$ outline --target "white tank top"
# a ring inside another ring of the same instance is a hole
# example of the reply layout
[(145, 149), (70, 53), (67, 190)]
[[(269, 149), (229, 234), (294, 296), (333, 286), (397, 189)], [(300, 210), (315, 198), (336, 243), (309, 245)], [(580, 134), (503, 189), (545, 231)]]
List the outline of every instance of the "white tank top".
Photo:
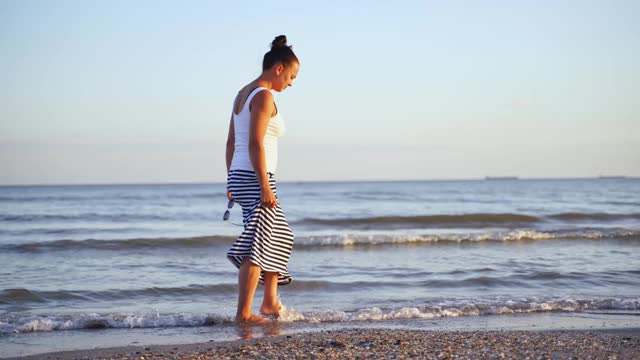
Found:
[[(250, 93), (239, 114), (233, 113), (233, 117), (235, 137), (235, 148), (230, 170), (240, 169), (254, 171), (250, 158), (249, 151), (250, 103), (252, 99), (260, 90), (269, 90), (263, 87), (258, 87)], [(285, 126), (278, 108), (277, 114), (270, 118), (263, 141), (265, 151), (266, 171), (275, 174), (277, 165), (278, 155), (278, 138), (284, 134), (285, 130)]]

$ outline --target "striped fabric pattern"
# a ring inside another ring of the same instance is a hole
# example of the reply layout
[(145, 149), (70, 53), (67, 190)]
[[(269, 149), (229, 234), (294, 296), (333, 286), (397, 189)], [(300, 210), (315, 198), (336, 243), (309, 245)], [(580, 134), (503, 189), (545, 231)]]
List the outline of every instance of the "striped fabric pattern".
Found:
[[(279, 205), (274, 208), (269, 208), (261, 205), (259, 182), (254, 171), (236, 169), (230, 171), (227, 178), (227, 187), (236, 203), (240, 204), (242, 208), (244, 230), (227, 252), (227, 258), (239, 269), (244, 256), (249, 256), (252, 263), (259, 265), (261, 269), (259, 284), (264, 284), (264, 272), (278, 272), (278, 285), (285, 285), (291, 282), (292, 278), (288, 271), (288, 264), (293, 244), (294, 235), (287, 222), (283, 211)], [(275, 196), (276, 192), (276, 182), (272, 173), (268, 173), (270, 186)]]

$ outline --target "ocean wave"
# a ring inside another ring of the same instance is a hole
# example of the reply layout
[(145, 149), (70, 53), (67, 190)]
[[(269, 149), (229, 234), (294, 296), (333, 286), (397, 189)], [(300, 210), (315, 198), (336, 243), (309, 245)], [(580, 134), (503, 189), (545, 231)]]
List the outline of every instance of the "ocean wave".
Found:
[[(613, 213), (577, 213), (561, 213), (542, 216), (537, 216), (522, 214), (501, 214), (487, 213), (452, 215), (391, 216), (382, 216), (359, 218), (306, 218), (294, 223), (303, 225), (356, 228), (384, 228), (421, 227), (457, 227), (520, 226), (524, 224), (530, 224), (542, 222), (546, 220), (577, 221), (595, 220), (602, 221), (611, 221), (633, 219), (640, 219), (640, 213), (617, 214)], [(174, 213), (162, 215), (155, 213), (102, 213), (89, 212), (85, 213), (46, 213), (20, 214), (0, 213), (0, 222), (19, 223), (37, 222), (70, 221), (82, 222), (87, 221), (130, 222), (139, 221), (209, 220), (211, 215), (196, 213)]]
[(465, 227), (494, 226), (498, 224), (518, 224), (539, 222), (541, 219), (535, 216), (528, 215), (504, 213), (505, 214), (493, 213), (479, 213), (475, 214), (447, 215), (394, 216), (379, 216), (360, 218), (305, 218), (298, 223), (309, 225), (313, 225), (336, 226), (354, 228), (394, 227), (409, 226), (422, 226), (443, 227), (447, 225), (452, 225), (456, 227)]
[(150, 201), (169, 199), (217, 199), (226, 198), (226, 193), (222, 192), (186, 193), (165, 193), (151, 192), (147, 195), (143, 194), (135, 195), (119, 193), (89, 194), (47, 195), (0, 195), (0, 202), (17, 202), (21, 203), (30, 202), (50, 202), (105, 201), (129, 201), (133, 200), (137, 201), (141, 201), (145, 200)]
[[(237, 293), (237, 283), (221, 283), (219, 284), (193, 284), (181, 287), (154, 287), (135, 289), (111, 289), (99, 291), (77, 290), (54, 290), (45, 291), (22, 288), (11, 288), (0, 291), (0, 304), (6, 304), (17, 305), (31, 303), (44, 303), (52, 301), (69, 301), (80, 300), (101, 301), (142, 298), (161, 298), (165, 297), (173, 299), (180, 297), (189, 297), (202, 295), (206, 296)], [(318, 280), (297, 280), (288, 285), (288, 291), (353, 291), (378, 288), (387, 286), (394, 287), (405, 287), (410, 284), (399, 282), (382, 282), (378, 281), (372, 282), (363, 281), (347, 282), (334, 282)]]
[(505, 243), (523, 241), (548, 240), (593, 239), (611, 239), (640, 240), (640, 231), (624, 230), (608, 230), (560, 231), (556, 232), (552, 231), (520, 230), (505, 231), (465, 234), (425, 235), (335, 235), (311, 236), (295, 240), (295, 246), (319, 247), (330, 246), (344, 247), (361, 246), (392, 245), (449, 244), (491, 242), (501, 242)]
[(613, 205), (632, 206), (640, 206), (640, 202), (634, 201), (617, 201), (614, 200), (610, 201), (602, 201), (594, 202), (598, 204)]
[(594, 220), (609, 221), (621, 220), (630, 219), (640, 219), (640, 213), (618, 214), (620, 213), (579, 213), (571, 212), (569, 213), (561, 213), (547, 216), (548, 218), (557, 220), (570, 221)]
[(470, 227), (477, 228), (498, 226), (511, 228), (521, 227), (525, 224), (543, 223), (550, 220), (567, 222), (592, 220), (603, 221), (613, 221), (633, 219), (640, 219), (640, 213), (588, 213), (569, 212), (546, 215), (536, 215), (509, 213), (484, 213), (428, 215), (408, 216), (379, 216), (355, 218), (304, 218), (296, 223), (309, 226), (353, 228), (358, 229), (373, 229), (382, 228), (386, 229), (409, 228), (417, 227), (422, 228), (463, 228)]
[[(640, 309), (640, 297), (621, 297), (576, 299), (571, 298), (505, 297), (499, 297), (494, 299), (476, 300), (454, 300), (436, 301), (422, 305), (398, 307), (369, 307), (346, 310), (300, 311), (284, 306), (279, 320), (283, 322), (342, 322), (379, 321), (403, 319), (428, 319), (448, 317), (501, 315), (524, 313), (566, 312), (579, 312), (605, 310), (620, 310), (636, 312)], [(102, 314), (98, 313), (27, 315), (0, 320), (0, 334), (23, 333), (52, 331), (94, 329), (195, 327), (200, 326), (216, 326), (233, 323), (232, 314), (165, 313), (146, 313), (122, 313)]]
[(567, 312), (580, 312), (598, 310), (615, 310), (636, 311), (640, 310), (640, 298), (636, 297), (626, 298), (582, 299), (578, 300), (569, 298), (553, 300), (535, 299), (502, 299), (490, 302), (476, 301), (456, 301), (452, 303), (444, 303), (422, 306), (411, 306), (392, 308), (373, 307), (346, 311), (331, 311), (301, 312), (286, 308), (281, 313), (281, 321), (290, 322), (294, 321), (321, 322), (377, 321), (403, 319), (429, 319), (447, 317), (498, 315), (506, 315), (522, 313)]
[(37, 302), (62, 301), (82, 300), (101, 301), (152, 297), (156, 298), (167, 297), (173, 298), (183, 296), (226, 294), (233, 294), (237, 292), (237, 284), (226, 284), (217, 284), (203, 285), (195, 284), (183, 287), (153, 287), (137, 289), (114, 289), (99, 291), (73, 290), (58, 290), (48, 291), (32, 290), (24, 288), (13, 288), (0, 291), (0, 302), (13, 305)]
[(97, 213), (79, 213), (77, 214), (21, 214), (17, 215), (7, 214), (0, 214), (0, 221), (16, 223), (24, 223), (62, 221), (67, 222), (71, 221), (76, 222), (90, 222), (94, 221), (109, 222), (118, 222), (129, 223), (137, 221), (176, 221), (177, 219), (184, 220), (204, 220), (211, 219), (211, 216), (197, 213), (187, 213), (160, 215), (156, 214), (130, 213), (105, 214)]
[(56, 251), (89, 249), (94, 250), (116, 250), (143, 249), (155, 249), (196, 248), (200, 248), (212, 246), (222, 243), (231, 243), (236, 237), (222, 236), (203, 236), (199, 237), (175, 238), (144, 238), (122, 239), (102, 240), (96, 239), (74, 240), (63, 240), (32, 242), (2, 245), (0, 248), (22, 252)]
[(136, 314), (132, 313), (124, 314), (106, 314), (90, 313), (88, 314), (80, 314), (20, 317), (15, 320), (5, 321), (0, 320), (0, 335), (15, 333), (41, 332), (66, 330), (136, 328), (161, 328), (206, 326), (219, 325), (225, 323), (230, 323), (234, 320), (230, 315), (200, 314), (183, 313), (179, 314)]
[[(640, 231), (621, 229), (588, 229), (568, 231), (540, 231), (524, 229), (520, 230), (437, 235), (426, 234), (422, 235), (399, 235), (377, 234), (370, 235), (354, 234), (344, 234), (309, 236), (302, 236), (296, 237), (294, 246), (308, 248), (321, 247), (346, 247), (392, 245), (414, 245), (475, 243), (488, 242), (500, 242), (504, 243), (524, 241), (546, 240), (601, 239), (640, 240)], [(141, 238), (104, 240), (100, 239), (42, 241), (35, 242), (13, 243), (0, 245), (0, 249), (7, 251), (30, 252), (77, 250), (89, 249), (94, 250), (109, 250), (114, 251), (136, 249), (155, 249), (204, 248), (214, 246), (228, 246), (235, 240), (235, 236), (215, 236), (208, 236), (177, 238)]]
[(112, 195), (108, 194), (102, 195), (80, 194), (82, 195), (63, 195), (57, 196), (47, 195), (37, 196), (39, 195), (29, 196), (23, 196), (19, 195), (15, 196), (0, 196), (0, 202), (60, 202), (89, 201), (112, 200), (145, 200), (157, 198), (157, 195), (148, 196), (140, 195), (118, 195), (116, 194)]
[(22, 230), (12, 230), (0, 229), (0, 235), (11, 236), (9, 237), (18, 236), (22, 237), (27, 236), (54, 235), (59, 237), (72, 235), (76, 235), (96, 233), (109, 233), (118, 234), (134, 232), (148, 232), (153, 229), (142, 227), (138, 227), (128, 226), (130, 227), (100, 228), (87, 227), (67, 228), (33, 228)]
[[(288, 292), (303, 292), (344, 293), (350, 292), (412, 288), (435, 289), (476, 288), (523, 288), (535, 286), (537, 281), (547, 287), (558, 287), (565, 288), (568, 280), (578, 285), (582, 282), (591, 285), (613, 282), (617, 285), (637, 286), (636, 276), (640, 271), (635, 270), (608, 272), (565, 272), (534, 270), (507, 275), (496, 274), (492, 268), (480, 268), (439, 273), (429, 272), (412, 273), (408, 271), (403, 271), (398, 281), (391, 280), (383, 281), (355, 281), (341, 282), (321, 280), (295, 280), (287, 288)], [(38, 303), (74, 301), (102, 301), (143, 299), (152, 298), (156, 299), (165, 298), (173, 300), (177, 298), (191, 298), (198, 296), (230, 295), (237, 293), (237, 283), (219, 283), (217, 284), (194, 284), (178, 287), (158, 287), (96, 290), (39, 290), (23, 288), (8, 288), (0, 291), (0, 304), (19, 305)], [(408, 278), (416, 279), (408, 282)]]

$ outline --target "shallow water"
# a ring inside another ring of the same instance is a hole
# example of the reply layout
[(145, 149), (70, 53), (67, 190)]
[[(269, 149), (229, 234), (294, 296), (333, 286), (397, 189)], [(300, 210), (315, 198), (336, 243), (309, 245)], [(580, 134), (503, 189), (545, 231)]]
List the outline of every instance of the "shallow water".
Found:
[[(640, 311), (640, 179), (570, 179), (560, 180), (278, 183), (278, 198), (296, 235), (290, 269), (295, 281), (279, 290), (288, 309), (282, 320), (300, 323), (376, 321), (542, 312), (584, 313), (591, 311), (623, 311), (630, 315)], [(220, 220), (226, 207), (225, 184), (171, 185), (18, 186), (0, 188), (0, 335), (0, 342), (35, 331), (149, 328), (176, 328), (209, 325), (222, 329), (235, 312), (237, 270), (224, 255), (241, 228)], [(231, 222), (241, 222), (240, 208), (233, 208)]]

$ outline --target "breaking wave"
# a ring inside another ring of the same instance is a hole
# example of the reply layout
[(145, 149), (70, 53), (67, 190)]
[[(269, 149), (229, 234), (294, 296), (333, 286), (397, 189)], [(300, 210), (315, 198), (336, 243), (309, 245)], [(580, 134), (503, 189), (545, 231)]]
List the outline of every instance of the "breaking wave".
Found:
[[(499, 297), (494, 299), (484, 300), (464, 300), (440, 301), (416, 306), (394, 307), (371, 307), (347, 310), (301, 311), (284, 307), (281, 313), (280, 322), (340, 322), (379, 321), (401, 319), (428, 319), (448, 317), (500, 315), (523, 313), (567, 312), (582, 312), (598, 310), (621, 310), (635, 312), (628, 315), (640, 315), (640, 297), (628, 297), (580, 299), (567, 298), (551, 299), (532, 297)], [(232, 323), (232, 314), (156, 313), (90, 313), (68, 314), (33, 315), (0, 320), (0, 334), (91, 329), (194, 327), (199, 326), (218, 326)]]
[[(620, 229), (585, 229), (581, 230), (559, 231), (518, 230), (438, 235), (433, 234), (415, 235), (403, 235), (375, 234), (371, 235), (355, 234), (346, 234), (307, 236), (296, 237), (294, 247), (343, 247), (389, 245), (449, 244), (489, 242), (501, 242), (505, 243), (523, 241), (547, 240), (600, 239), (640, 240), (640, 231)], [(99, 239), (42, 241), (0, 245), (0, 249), (8, 251), (30, 252), (76, 250), (105, 250), (116, 251), (134, 249), (178, 249), (201, 248), (216, 246), (228, 246), (237, 238), (233, 236), (203, 236), (199, 237), (173, 238), (140, 238), (103, 240)]]
[(358, 218), (305, 218), (297, 223), (312, 226), (325, 226), (363, 229), (416, 227), (425, 228), (463, 228), (470, 227), (477, 228), (498, 226), (514, 228), (528, 224), (543, 223), (550, 220), (575, 221), (595, 220), (602, 221), (611, 221), (635, 219), (640, 219), (640, 213), (621, 214), (605, 213), (562, 213), (540, 216), (536, 216), (524, 214), (502, 213), (476, 213), (453, 215), (449, 214), (439, 215), (397, 216), (381, 216)]

